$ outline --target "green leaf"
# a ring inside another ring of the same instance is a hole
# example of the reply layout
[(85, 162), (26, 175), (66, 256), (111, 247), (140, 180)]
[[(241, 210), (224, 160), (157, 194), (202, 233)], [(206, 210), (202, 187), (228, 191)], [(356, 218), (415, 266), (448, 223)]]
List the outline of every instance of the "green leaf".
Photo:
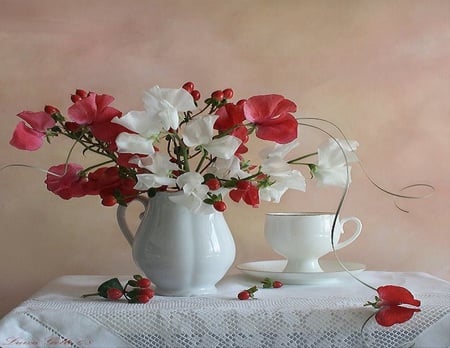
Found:
[(122, 285), (118, 279), (119, 278), (113, 278), (107, 281), (106, 281), (99, 286), (97, 290), (98, 291), (98, 295), (103, 297), (106, 298), (107, 298), (107, 290), (111, 288), (114, 288), (119, 289), (123, 291), (124, 290), (122, 286)]

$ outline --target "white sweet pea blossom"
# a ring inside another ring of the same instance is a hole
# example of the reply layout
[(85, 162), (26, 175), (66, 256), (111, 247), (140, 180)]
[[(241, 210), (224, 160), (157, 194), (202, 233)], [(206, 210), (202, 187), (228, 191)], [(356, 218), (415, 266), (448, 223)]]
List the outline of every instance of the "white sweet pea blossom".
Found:
[(173, 129), (177, 129), (179, 125), (179, 112), (185, 112), (195, 110), (196, 108), (192, 95), (183, 88), (177, 89), (161, 88), (157, 85), (145, 92), (143, 99), (146, 112), (151, 116), (160, 121), (162, 128), (166, 130)]
[(286, 144), (276, 144), (272, 151), (263, 150), (263, 153), (266, 153), (266, 157), (261, 166), (261, 171), (269, 176), (269, 182), (275, 182), (266, 187), (261, 187), (259, 193), (262, 200), (278, 203), (285, 192), (289, 189), (293, 189), (302, 191), (306, 191), (306, 181), (302, 174), (297, 170), (293, 170), (289, 164), (283, 158), (294, 148), (299, 145), (296, 141)]
[(234, 156), (229, 159), (218, 158), (214, 163), (208, 170), (209, 173), (213, 174), (217, 177), (224, 179), (239, 178), (245, 178), (249, 174), (241, 170), (241, 161), (238, 157)]
[(175, 185), (176, 179), (170, 177), (172, 171), (178, 169), (178, 166), (174, 163), (170, 162), (169, 156), (156, 152), (155, 154), (151, 155), (146, 158), (138, 159), (137, 164), (141, 167), (149, 170), (152, 173), (137, 174), (137, 182), (134, 188), (138, 190), (146, 190), (153, 187), (156, 188), (165, 185)]
[(186, 145), (190, 147), (201, 146), (209, 153), (219, 158), (231, 159), (241, 143), (241, 140), (234, 136), (228, 135), (213, 139), (214, 131), (213, 126), (219, 116), (217, 115), (210, 115), (202, 117), (195, 118), (186, 125), (183, 135), (183, 140)]
[(207, 195), (209, 189), (207, 185), (202, 184), (204, 180), (203, 176), (196, 172), (188, 172), (181, 175), (177, 178), (176, 183), (183, 189), (184, 195), (172, 196), (168, 198), (173, 202), (184, 206), (191, 211), (196, 213), (209, 214), (216, 212), (212, 206), (203, 202)]
[(153, 143), (162, 130), (176, 129), (179, 125), (179, 112), (191, 111), (196, 108), (192, 97), (185, 89), (167, 89), (156, 86), (145, 92), (143, 99), (145, 111), (131, 111), (121, 117), (114, 117), (111, 122), (119, 124), (137, 134), (121, 133), (116, 139), (116, 143), (118, 147), (118, 152), (129, 153), (150, 154), (154, 153)]
[[(332, 186), (345, 187), (347, 178), (347, 164), (358, 161), (358, 157), (354, 152), (359, 145), (357, 141), (350, 140), (350, 141), (337, 140), (339, 144), (334, 140), (330, 138), (327, 142), (323, 143), (318, 149), (318, 163), (314, 170), (314, 175), (318, 181), (318, 186), (325, 186), (327, 185)], [(348, 166), (349, 184), (351, 181), (350, 172), (352, 167)], [(346, 153), (344, 158), (342, 150)], [(346, 164), (345, 158), (347, 158), (347, 162)]]

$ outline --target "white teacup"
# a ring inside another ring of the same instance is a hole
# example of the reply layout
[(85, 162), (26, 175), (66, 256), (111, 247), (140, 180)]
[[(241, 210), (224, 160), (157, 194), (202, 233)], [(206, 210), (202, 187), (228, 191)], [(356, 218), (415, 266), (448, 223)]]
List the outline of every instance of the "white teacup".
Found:
[[(332, 227), (335, 214), (331, 213), (318, 212), (313, 213), (295, 212), (291, 213), (270, 213), (266, 214), (265, 227), (265, 238), (274, 251), (288, 259), (284, 272), (324, 272), (319, 264), (319, 258), (332, 251), (331, 236)], [(347, 246), (355, 240), (360, 234), (362, 227), (362, 223), (358, 218), (354, 217), (343, 218), (341, 221), (338, 216), (333, 241), (336, 250)], [(352, 236), (348, 238), (343, 242), (339, 242), (341, 234), (344, 233), (343, 225), (349, 221), (353, 221), (356, 226)]]

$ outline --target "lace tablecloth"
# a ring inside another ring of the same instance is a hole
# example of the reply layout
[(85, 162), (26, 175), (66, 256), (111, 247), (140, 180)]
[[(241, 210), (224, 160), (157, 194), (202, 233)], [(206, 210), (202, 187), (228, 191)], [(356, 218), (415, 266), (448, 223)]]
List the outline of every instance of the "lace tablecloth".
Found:
[(422, 301), (421, 312), (417, 313), (406, 323), (387, 328), (379, 326), (372, 316), (375, 311), (362, 305), (368, 300), (373, 300), (375, 293), (352, 279), (324, 285), (286, 285), (279, 289), (260, 289), (256, 294), (256, 300), (240, 301), (236, 299), (237, 292), (258, 283), (242, 275), (226, 277), (218, 286), (218, 293), (207, 297), (175, 298), (155, 296), (148, 304), (130, 304), (123, 302), (112, 302), (97, 298), (80, 298), (81, 294), (92, 292), (102, 282), (111, 277), (105, 276), (64, 276), (53, 281), (2, 319), (0, 323), (0, 347), (227, 347), (412, 347), (450, 347), (450, 283), (423, 273), (367, 272), (360, 275), (363, 280), (375, 286), (393, 284), (407, 287)]

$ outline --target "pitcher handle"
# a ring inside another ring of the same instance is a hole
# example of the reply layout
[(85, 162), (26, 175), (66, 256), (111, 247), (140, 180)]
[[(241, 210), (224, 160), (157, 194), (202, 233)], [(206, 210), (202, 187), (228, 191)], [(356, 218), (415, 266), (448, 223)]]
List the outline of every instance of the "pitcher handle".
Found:
[[(119, 205), (117, 209), (116, 215), (119, 227), (124, 236), (130, 245), (131, 247), (133, 244), (134, 239), (134, 235), (131, 231), (127, 223), (126, 218), (126, 211), (128, 206), (123, 206)], [(149, 203), (149, 199), (145, 197), (139, 196), (135, 198), (135, 200), (140, 202), (146, 209)]]
[(339, 242), (335, 247), (336, 250), (340, 249), (347, 246), (351, 243), (360, 235), (362, 227), (362, 223), (361, 222), (358, 218), (354, 217), (349, 217), (347, 218), (343, 218), (341, 221), (342, 230), (344, 225), (347, 221), (352, 221), (356, 224), (356, 228), (352, 236), (342, 242)]

